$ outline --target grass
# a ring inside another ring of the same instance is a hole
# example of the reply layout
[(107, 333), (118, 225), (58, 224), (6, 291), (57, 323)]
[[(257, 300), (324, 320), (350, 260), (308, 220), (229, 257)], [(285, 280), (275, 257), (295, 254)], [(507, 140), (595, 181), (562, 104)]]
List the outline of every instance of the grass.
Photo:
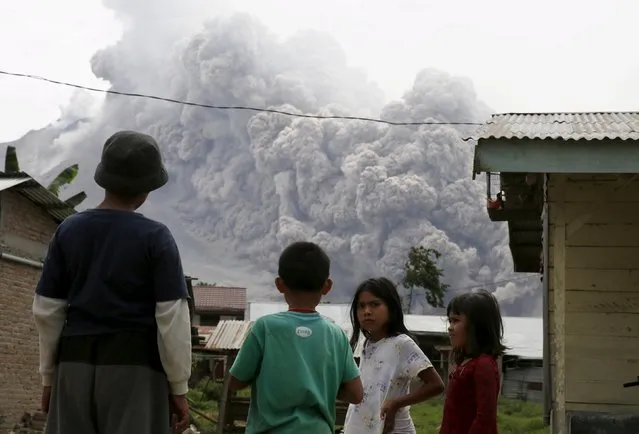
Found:
[[(544, 426), (542, 418), (543, 412), (541, 405), (517, 400), (501, 399), (498, 409), (498, 430), (499, 434), (518, 434), (522, 433), (531, 434), (549, 434), (549, 428)], [(416, 426), (417, 432), (426, 434), (433, 433), (438, 433), (438, 428), (440, 424), (443, 411), (443, 400), (437, 399), (411, 407), (411, 415)]]
[[(217, 404), (221, 395), (221, 385), (212, 381), (208, 381), (208, 379), (204, 379), (194, 388), (190, 389), (187, 395), (190, 408), (198, 411), (217, 421), (218, 413)], [(205, 418), (193, 413), (191, 422), (196, 424), (202, 434), (214, 433), (216, 428), (215, 424)]]
[[(501, 399), (498, 410), (498, 425), (500, 434), (549, 434), (549, 429), (543, 425), (541, 405), (517, 400)], [(205, 379), (188, 393), (191, 408), (195, 409), (205, 414), (209, 417), (217, 420), (217, 403), (221, 394), (221, 384)], [(411, 414), (419, 434), (437, 434), (443, 412), (443, 400), (435, 399), (411, 408)], [(215, 433), (215, 424), (195, 414), (193, 416), (202, 434)], [(250, 396), (250, 391), (244, 390), (239, 393), (243, 396)]]

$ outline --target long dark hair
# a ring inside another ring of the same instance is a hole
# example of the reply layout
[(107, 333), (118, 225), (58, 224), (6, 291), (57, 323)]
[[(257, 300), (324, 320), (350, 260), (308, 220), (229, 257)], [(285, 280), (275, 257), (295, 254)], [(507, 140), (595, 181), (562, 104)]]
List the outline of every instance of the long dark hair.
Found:
[(498, 302), (492, 294), (485, 290), (478, 290), (457, 295), (448, 303), (447, 310), (448, 319), (453, 315), (462, 315), (466, 317), (466, 348), (453, 349), (453, 358), (456, 364), (462, 363), (465, 359), (478, 357), (479, 355), (486, 354), (496, 358), (504, 354), (506, 348), (503, 344), (503, 322)]
[(360, 326), (357, 316), (357, 311), (360, 294), (365, 291), (369, 292), (376, 297), (380, 299), (386, 304), (388, 311), (388, 322), (387, 329), (389, 336), (396, 336), (401, 334), (405, 334), (411, 336), (404, 323), (404, 315), (402, 309), (402, 304), (396, 286), (388, 279), (384, 277), (366, 279), (357, 288), (351, 305), (350, 314), (353, 331), (350, 341), (351, 347), (354, 351), (358, 343), (361, 333), (365, 336), (366, 340), (370, 339), (370, 334)]

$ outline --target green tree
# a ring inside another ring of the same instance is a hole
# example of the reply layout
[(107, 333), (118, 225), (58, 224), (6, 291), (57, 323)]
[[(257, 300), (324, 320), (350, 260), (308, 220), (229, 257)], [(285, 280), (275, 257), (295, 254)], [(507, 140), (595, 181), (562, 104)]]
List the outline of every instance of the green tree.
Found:
[(74, 180), (78, 173), (79, 167), (77, 163), (66, 168), (56, 176), (56, 178), (51, 182), (47, 188), (50, 191), (57, 196), (59, 195), (60, 189), (69, 184)]
[(198, 286), (206, 286), (213, 287), (217, 286), (217, 283), (209, 283), (205, 281), (197, 281), (199, 282), (195, 285)]
[(413, 246), (409, 251), (407, 260), (404, 266), (405, 275), (402, 281), (402, 285), (409, 290), (407, 297), (408, 300), (405, 306), (405, 313), (411, 312), (410, 311), (414, 294), (417, 290), (424, 293), (426, 301), (429, 305), (438, 308), (444, 307), (443, 300), (449, 286), (440, 281), (443, 276), (443, 272), (437, 265), (437, 260), (442, 256), (437, 250), (420, 246)]
[(18, 162), (16, 150), (14, 146), (8, 146), (6, 151), (5, 160), (5, 167), (4, 171), (7, 173), (13, 173), (20, 172), (20, 168)]
[[(78, 174), (79, 168), (78, 164), (73, 164), (60, 172), (49, 185), (47, 189), (59, 198), (59, 193), (62, 188), (72, 183)], [(7, 173), (20, 173), (20, 168), (15, 146), (8, 146), (6, 150), (4, 172)], [(66, 204), (74, 208), (82, 203), (87, 197), (86, 193), (82, 191), (65, 200)]]

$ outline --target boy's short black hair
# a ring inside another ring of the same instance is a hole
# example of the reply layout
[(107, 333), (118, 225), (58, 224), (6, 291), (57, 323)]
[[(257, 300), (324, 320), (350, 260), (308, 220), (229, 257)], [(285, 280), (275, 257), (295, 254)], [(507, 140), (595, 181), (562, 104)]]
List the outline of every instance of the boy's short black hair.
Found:
[(278, 274), (280, 278), (290, 291), (307, 292), (317, 292), (321, 291), (329, 277), (330, 271), (330, 259), (323, 249), (316, 244), (311, 242), (300, 241), (292, 244), (285, 248), (279, 257)]

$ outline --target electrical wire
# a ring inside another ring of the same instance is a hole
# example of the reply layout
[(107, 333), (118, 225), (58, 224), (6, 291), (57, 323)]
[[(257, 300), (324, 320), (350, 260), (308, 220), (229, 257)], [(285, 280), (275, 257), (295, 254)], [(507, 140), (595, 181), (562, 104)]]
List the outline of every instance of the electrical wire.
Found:
[[(63, 81), (55, 80), (45, 77), (29, 74), (0, 70), (0, 75), (10, 76), (41, 81), (61, 86), (69, 87), (94, 92), (129, 97), (148, 99), (184, 105), (211, 109), (226, 110), (239, 110), (278, 114), (292, 117), (303, 118), (374, 122), (391, 126), (416, 126), (433, 125), (456, 126), (480, 126), (484, 124), (475, 122), (440, 122), (436, 121), (410, 122), (389, 121), (385, 120), (365, 117), (351, 116), (327, 115), (318, 115), (294, 113), (281, 110), (246, 106), (225, 106), (199, 103), (147, 94), (116, 91), (111, 89), (101, 89)], [(477, 288), (493, 288), (502, 284), (528, 279), (535, 276), (525, 276), (519, 278), (504, 280), (481, 285), (474, 285), (467, 287), (454, 289), (454, 291), (470, 290)], [(462, 138), (463, 141), (472, 140), (472, 137)]]
[[(412, 126), (435, 125), (458, 126), (480, 126), (484, 124), (476, 122), (440, 122), (436, 121), (410, 122), (389, 121), (385, 120), (365, 117), (351, 116), (327, 115), (318, 115), (294, 113), (281, 110), (246, 106), (227, 106), (206, 104), (146, 94), (116, 91), (111, 89), (101, 89), (68, 82), (55, 80), (37, 75), (0, 70), (0, 75), (10, 76), (47, 82), (56, 85), (70, 87), (88, 91), (115, 95), (129, 97), (148, 99), (184, 105), (211, 109), (226, 110), (238, 110), (271, 113), (300, 118), (325, 119), (331, 119), (353, 121), (361, 121), (378, 123), (393, 126)], [(531, 278), (537, 276), (524, 276), (519, 278), (504, 280), (481, 285), (474, 285), (467, 287), (454, 289), (454, 291), (470, 290), (477, 288), (493, 288), (502, 284), (519, 281)], [(461, 138), (465, 141), (471, 140), (473, 138)]]
[[(0, 70), (0, 74), (3, 75), (42, 81), (57, 85), (75, 88), (88, 91), (123, 96), (155, 100), (184, 105), (211, 109), (226, 110), (238, 110), (259, 112), (279, 114), (292, 117), (319, 119), (332, 119), (354, 121), (361, 121), (379, 123), (394, 126), (412, 126), (435, 125), (460, 126), (479, 126), (484, 124), (475, 122), (441, 122), (435, 121), (413, 122), (399, 122), (365, 117), (351, 116), (299, 114), (275, 109), (262, 108), (247, 106), (226, 106), (198, 103), (153, 95), (139, 93), (123, 92), (107, 89), (101, 89), (48, 78), (36, 75)], [(485, 288), (493, 288), (499, 285), (528, 279), (537, 276), (525, 276), (518, 278), (504, 280), (481, 285), (473, 285), (468, 287), (453, 289), (456, 291), (469, 290), (482, 287)], [(464, 142), (472, 138), (463, 138)]]
[[(354, 116), (326, 115), (318, 115), (294, 113), (281, 110), (246, 106), (230, 106), (206, 104), (140, 93), (124, 92), (108, 89), (101, 89), (48, 78), (30, 74), (13, 72), (0, 70), (0, 75), (16, 77), (42, 81), (61, 86), (65, 86), (88, 91), (123, 96), (155, 100), (183, 105), (210, 109), (250, 111), (267, 113), (271, 113), (300, 118), (325, 119), (372, 122), (392, 126), (417, 126), (432, 125), (455, 126), (479, 126), (484, 124), (476, 122), (448, 122), (428, 121), (420, 122), (398, 121), (390, 121), (374, 118)], [(466, 141), (471, 140), (471, 138), (463, 138), (462, 140)]]

